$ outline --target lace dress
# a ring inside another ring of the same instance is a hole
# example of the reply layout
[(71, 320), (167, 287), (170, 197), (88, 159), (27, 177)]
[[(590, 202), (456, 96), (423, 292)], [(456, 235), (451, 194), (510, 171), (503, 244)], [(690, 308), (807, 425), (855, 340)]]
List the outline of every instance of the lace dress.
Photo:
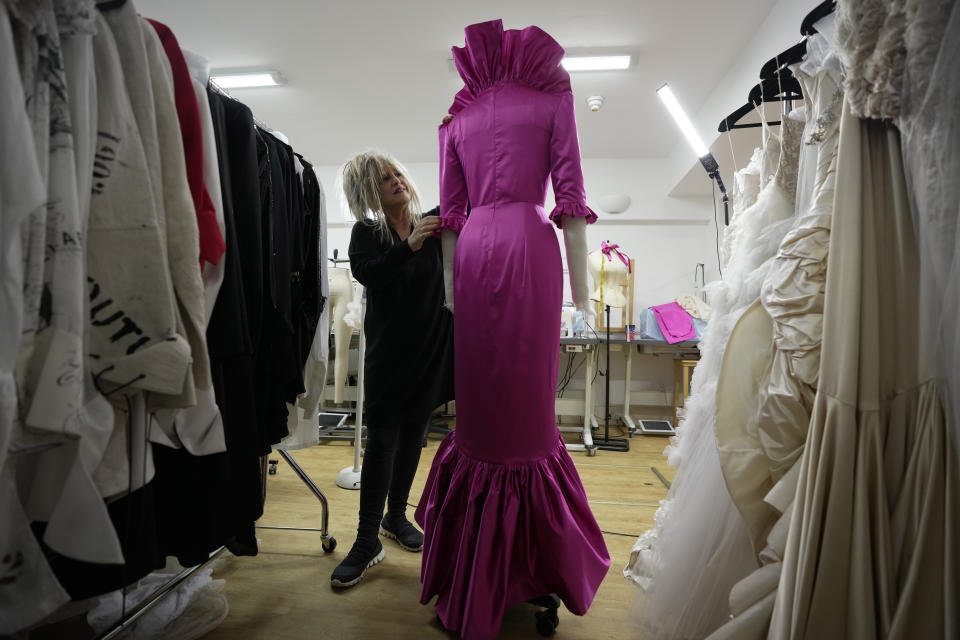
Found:
[(761, 169), (763, 161), (763, 148), (757, 146), (747, 166), (737, 171), (734, 175), (732, 191), (732, 207), (730, 225), (723, 227), (723, 237), (721, 247), (721, 259), (725, 269), (729, 264), (737, 235), (740, 229), (743, 219), (739, 214), (755, 203), (761, 189)]

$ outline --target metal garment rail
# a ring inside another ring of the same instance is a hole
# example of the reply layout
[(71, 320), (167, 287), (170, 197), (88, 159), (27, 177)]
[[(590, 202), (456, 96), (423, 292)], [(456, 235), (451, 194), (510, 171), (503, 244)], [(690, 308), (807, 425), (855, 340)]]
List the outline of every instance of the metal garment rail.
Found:
[(286, 461), (300, 479), (317, 498), (321, 504), (321, 529), (309, 528), (270, 526), (257, 526), (257, 528), (264, 529), (296, 530), (301, 531), (319, 531), (321, 535), (321, 544), (324, 552), (332, 552), (336, 547), (336, 539), (328, 533), (329, 510), (327, 498), (310, 477), (300, 466), (288, 451), (281, 449), (276, 449), (277, 453)]
[[(130, 611), (122, 613), (120, 619), (102, 633), (94, 638), (96, 640), (111, 640), (128, 629), (134, 623), (173, 592), (190, 577), (218, 557), (226, 548), (221, 546), (203, 562), (193, 567), (185, 568)], [(279, 454), (284, 458), (295, 472), (320, 501), (322, 506), (322, 527), (321, 531), (322, 545), (325, 552), (330, 552), (336, 547), (336, 540), (327, 533), (329, 515), (327, 499), (309, 476), (285, 450), (278, 450)], [(207, 85), (229, 99), (236, 100), (226, 91), (210, 79)], [(274, 130), (258, 119), (254, 118), (255, 125), (271, 134)], [(107, 4), (122, 4), (124, 0), (110, 0), (106, 2), (98, 2), (98, 7), (105, 9)], [(126, 586), (123, 593), (124, 602), (126, 598)], [(282, 528), (280, 527), (258, 527), (262, 528)]]
[(207, 560), (196, 566), (184, 569), (162, 587), (156, 591), (148, 598), (136, 606), (129, 614), (124, 616), (117, 622), (96, 638), (96, 640), (110, 640), (116, 637), (171, 593), (192, 575), (215, 559), (224, 551), (225, 547), (221, 547), (213, 552)]

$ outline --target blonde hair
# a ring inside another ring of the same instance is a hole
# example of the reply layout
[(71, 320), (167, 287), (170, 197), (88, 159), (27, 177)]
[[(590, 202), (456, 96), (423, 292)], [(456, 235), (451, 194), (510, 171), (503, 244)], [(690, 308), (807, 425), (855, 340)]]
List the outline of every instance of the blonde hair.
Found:
[(381, 238), (393, 245), (394, 239), (380, 199), (380, 189), (383, 178), (395, 170), (402, 174), (406, 182), (410, 195), (410, 201), (408, 207), (413, 225), (420, 221), (422, 213), (418, 191), (405, 167), (389, 154), (376, 150), (370, 150), (357, 155), (345, 164), (341, 173), (343, 193), (351, 213), (359, 223), (375, 225)]

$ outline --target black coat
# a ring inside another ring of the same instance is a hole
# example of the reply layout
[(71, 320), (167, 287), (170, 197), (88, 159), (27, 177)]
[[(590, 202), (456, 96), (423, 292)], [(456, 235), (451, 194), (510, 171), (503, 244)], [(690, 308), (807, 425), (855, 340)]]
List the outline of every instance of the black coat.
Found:
[[(353, 228), (348, 252), (353, 276), (367, 289), (367, 307), (364, 327), (366, 340), (365, 375), (365, 406), (371, 420), (382, 420), (397, 416), (426, 419), (432, 409), (453, 398), (453, 316), (444, 306), (444, 290), (441, 248), (438, 238), (428, 238), (416, 253), (391, 230), (393, 245), (381, 237), (376, 226), (369, 223), (356, 223)], [(437, 208), (423, 215), (437, 215)]]

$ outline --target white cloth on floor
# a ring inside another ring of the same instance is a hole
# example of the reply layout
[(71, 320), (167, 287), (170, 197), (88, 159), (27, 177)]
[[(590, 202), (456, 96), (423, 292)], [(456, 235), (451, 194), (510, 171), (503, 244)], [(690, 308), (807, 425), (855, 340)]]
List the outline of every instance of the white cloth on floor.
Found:
[[(219, 592), (225, 581), (212, 579), (212, 569), (204, 568), (194, 573), (181, 583), (174, 591), (119, 634), (118, 638), (136, 639), (140, 638), (189, 640), (200, 637), (218, 626), (229, 612), (226, 598)], [(112, 626), (125, 610), (129, 612), (144, 600), (165, 586), (175, 575), (166, 573), (150, 573), (126, 591), (126, 599), (120, 590), (101, 596), (97, 605), (87, 613), (87, 621), (94, 632), (101, 634)]]

